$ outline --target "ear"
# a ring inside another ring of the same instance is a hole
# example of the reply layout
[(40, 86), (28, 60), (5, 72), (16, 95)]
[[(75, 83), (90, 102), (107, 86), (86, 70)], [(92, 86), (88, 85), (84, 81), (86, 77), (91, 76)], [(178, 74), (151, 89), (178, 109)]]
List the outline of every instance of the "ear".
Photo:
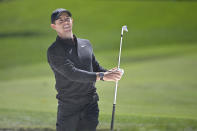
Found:
[(51, 24), (51, 28), (55, 30), (56, 29), (56, 25), (55, 24)]

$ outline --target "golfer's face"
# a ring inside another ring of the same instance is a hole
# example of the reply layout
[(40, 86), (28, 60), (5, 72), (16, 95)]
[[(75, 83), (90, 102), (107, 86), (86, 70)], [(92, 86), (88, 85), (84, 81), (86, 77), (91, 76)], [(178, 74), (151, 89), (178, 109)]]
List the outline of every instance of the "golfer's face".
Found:
[(71, 17), (66, 13), (62, 13), (58, 20), (55, 21), (56, 29), (56, 31), (62, 33), (67, 32), (71, 32), (72, 30), (72, 22), (73, 22)]

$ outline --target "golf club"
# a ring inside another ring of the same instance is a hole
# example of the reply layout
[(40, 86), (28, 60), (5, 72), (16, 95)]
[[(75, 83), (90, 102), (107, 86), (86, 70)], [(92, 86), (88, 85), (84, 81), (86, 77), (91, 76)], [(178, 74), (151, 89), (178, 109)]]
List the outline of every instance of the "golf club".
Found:
[[(115, 111), (116, 101), (117, 91), (118, 85), (118, 81), (116, 81), (115, 93), (114, 97), (113, 108), (112, 114), (111, 125), (111, 131), (115, 130), (114, 129), (114, 121)], [(124, 31), (128, 32), (127, 26), (125, 24), (123, 27), (122, 25), (121, 35), (120, 48), (119, 52), (118, 65), (118, 71), (120, 67), (120, 63), (121, 51), (122, 45), (123, 33)]]

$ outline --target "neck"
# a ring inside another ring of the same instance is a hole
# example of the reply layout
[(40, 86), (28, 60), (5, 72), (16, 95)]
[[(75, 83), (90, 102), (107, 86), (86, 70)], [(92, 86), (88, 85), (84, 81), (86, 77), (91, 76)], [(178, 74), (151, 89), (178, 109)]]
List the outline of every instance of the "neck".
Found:
[(58, 31), (58, 36), (63, 39), (73, 39), (73, 35), (72, 31), (70, 32), (66, 33), (68, 32), (64, 33), (59, 33)]

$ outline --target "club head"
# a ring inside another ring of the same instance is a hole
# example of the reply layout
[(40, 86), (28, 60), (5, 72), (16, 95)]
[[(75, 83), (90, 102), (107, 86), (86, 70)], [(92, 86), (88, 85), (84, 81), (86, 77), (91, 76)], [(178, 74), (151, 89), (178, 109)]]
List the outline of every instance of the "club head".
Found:
[(122, 27), (123, 31), (129, 32), (128, 31), (127, 26), (125, 25), (123, 26)]

